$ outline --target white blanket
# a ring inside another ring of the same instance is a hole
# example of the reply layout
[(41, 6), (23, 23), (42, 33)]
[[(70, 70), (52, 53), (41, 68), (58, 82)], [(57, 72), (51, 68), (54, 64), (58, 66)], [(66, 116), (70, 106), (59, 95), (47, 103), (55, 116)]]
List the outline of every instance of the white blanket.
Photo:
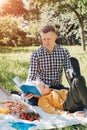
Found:
[[(59, 128), (64, 128), (65, 127), (74, 125), (79, 124), (86, 125), (87, 123), (87, 116), (86, 117), (74, 117), (68, 116), (64, 114), (65, 115), (60, 115), (60, 116), (56, 114), (49, 114), (43, 111), (40, 107), (34, 106), (33, 108), (41, 115), (42, 119), (38, 122), (37, 121), (37, 125), (34, 130), (36, 130), (40, 128), (40, 130), (42, 129), (46, 129)], [(87, 110), (85, 108), (84, 112), (85, 110), (86, 116), (87, 114)], [(34, 128), (30, 129), (33, 130), (33, 129)]]
[[(74, 124), (79, 124), (86, 125), (87, 123), (87, 117), (86, 115), (86, 117), (71, 117), (64, 114), (65, 115), (60, 115), (60, 116), (56, 114), (49, 114), (43, 111), (40, 107), (37, 106), (33, 106), (34, 111), (35, 110), (40, 114), (41, 118), (39, 121), (37, 120), (31, 122), (31, 121), (22, 120), (17, 118), (16, 116), (7, 114), (8, 115), (2, 114), (0, 114), (0, 130), (17, 130), (13, 128), (12, 128), (11, 124), (8, 123), (9, 121), (14, 122), (18, 122), (31, 123), (29, 124), (33, 123), (37, 125), (32, 127), (28, 130), (39, 130), (37, 129), (41, 130), (46, 129), (59, 128), (63, 128), (69, 126), (76, 125)], [(15, 99), (13, 100), (17, 100), (20, 101), (20, 98), (17, 96), (16, 96), (11, 97)], [(87, 115), (87, 111), (86, 108), (84, 111), (86, 114)]]
[[(13, 128), (12, 128), (10, 124), (9, 125), (8, 121), (19, 122), (19, 121), (22, 122), (29, 123), (33, 123), (37, 125), (35, 126), (30, 128), (29, 130), (36, 130), (40, 129), (38, 130), (48, 129), (57, 128), (61, 128), (74, 125), (76, 124), (80, 124), (84, 125), (87, 124), (87, 116), (85, 117), (78, 117), (80, 118), (76, 117), (76, 118), (64, 115), (59, 116), (56, 114), (49, 114), (43, 111), (40, 107), (35, 106), (33, 107), (41, 116), (41, 118), (38, 122), (37, 120), (32, 122), (19, 119), (17, 117), (10, 115), (8, 115), (0, 114), (0, 130), (17, 130)], [(85, 112), (87, 113), (86, 109)]]

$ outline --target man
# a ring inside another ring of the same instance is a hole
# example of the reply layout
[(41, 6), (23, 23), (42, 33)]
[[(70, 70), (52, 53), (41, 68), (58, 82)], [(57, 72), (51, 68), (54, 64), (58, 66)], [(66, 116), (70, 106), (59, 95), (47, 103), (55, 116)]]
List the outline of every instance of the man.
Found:
[(52, 88), (61, 89), (65, 89), (63, 85), (62, 84), (62, 80), (63, 68), (66, 74), (66, 70), (70, 69), (71, 68), (70, 56), (69, 52), (66, 48), (60, 47), (62, 46), (57, 45), (55, 41), (56, 41), (57, 37), (56, 31), (54, 27), (50, 25), (47, 25), (42, 28), (40, 33), (43, 44), (43, 45), (32, 54), (30, 61), (30, 67), (29, 74), (27, 80), (27, 81), (32, 80), (40, 79), (42, 81), (50, 87)]

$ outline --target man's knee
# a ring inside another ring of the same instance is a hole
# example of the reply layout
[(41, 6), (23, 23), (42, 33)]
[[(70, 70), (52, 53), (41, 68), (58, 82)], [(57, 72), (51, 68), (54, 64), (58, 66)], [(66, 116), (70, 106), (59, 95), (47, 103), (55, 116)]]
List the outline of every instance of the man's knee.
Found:
[(86, 86), (86, 82), (84, 76), (80, 75), (79, 77), (76, 77), (73, 79), (72, 86), (79, 87), (81, 87)]
[(76, 74), (78, 73), (76, 73), (72, 70), (74, 69), (68, 69), (66, 72), (67, 79), (71, 87), (71, 85), (74, 79), (78, 78), (79, 77), (81, 76)]

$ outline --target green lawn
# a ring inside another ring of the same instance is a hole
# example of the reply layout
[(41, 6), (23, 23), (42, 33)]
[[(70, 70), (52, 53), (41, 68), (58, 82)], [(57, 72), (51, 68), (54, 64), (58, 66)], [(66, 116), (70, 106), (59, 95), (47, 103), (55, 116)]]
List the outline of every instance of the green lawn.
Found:
[[(9, 90), (9, 91), (17, 89), (17, 88), (14, 84), (12, 80), (15, 76), (19, 76), (24, 83), (26, 79), (28, 74), (30, 58), (31, 53), (37, 48), (39, 47), (35, 47), (31, 46), (32, 47), (17, 47), (19, 48), (11, 47), (0, 47), (0, 86), (2, 86)], [(77, 57), (80, 63), (81, 68), (81, 72), (85, 77), (87, 82), (87, 51), (85, 52), (82, 51), (82, 47), (80, 46), (64, 46), (69, 49), (71, 56)], [(79, 125), (75, 126), (73, 126), (65, 128), (59, 129), (60, 130), (87, 130), (87, 126)], [(65, 86), (69, 86), (66, 80), (64, 74), (63, 76), (63, 83)], [(56, 128), (55, 130), (57, 130)]]
[[(39, 47), (30, 46), (32, 47), (17, 47), (19, 48), (13, 47), (0, 47), (0, 85), (5, 87), (6, 88), (11, 91), (12, 90), (16, 89), (16, 87), (13, 82), (12, 79), (13, 78), (18, 75), (21, 79), (24, 82), (26, 79), (28, 74), (30, 58), (31, 53), (37, 48)], [(70, 52), (71, 56), (77, 57), (80, 63), (82, 75), (83, 74), (87, 80), (87, 51), (85, 52), (82, 51), (82, 47), (80, 46), (65, 46)], [(66, 80), (65, 75), (63, 77), (63, 83), (65, 86), (69, 86)]]
[(37, 48), (33, 47), (21, 47), (17, 48), (7, 47), (0, 47), (0, 85), (3, 86), (9, 90), (11, 90), (15, 89), (15, 87), (13, 83), (12, 78), (13, 78), (18, 75), (21, 79), (23, 81), (25, 81), (27, 77), (28, 73), (29, 66), (30, 56), (33, 51), (34, 50)]

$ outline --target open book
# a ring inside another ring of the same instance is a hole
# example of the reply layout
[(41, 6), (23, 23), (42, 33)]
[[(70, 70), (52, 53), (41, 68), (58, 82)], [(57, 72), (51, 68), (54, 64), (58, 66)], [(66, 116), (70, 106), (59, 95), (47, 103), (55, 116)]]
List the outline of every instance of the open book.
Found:
[(31, 93), (37, 95), (41, 95), (40, 89), (39, 88), (36, 84), (36, 81), (30, 81), (23, 84), (18, 76), (17, 75), (14, 79), (13, 77), (13, 81), (24, 93), (29, 94)]

